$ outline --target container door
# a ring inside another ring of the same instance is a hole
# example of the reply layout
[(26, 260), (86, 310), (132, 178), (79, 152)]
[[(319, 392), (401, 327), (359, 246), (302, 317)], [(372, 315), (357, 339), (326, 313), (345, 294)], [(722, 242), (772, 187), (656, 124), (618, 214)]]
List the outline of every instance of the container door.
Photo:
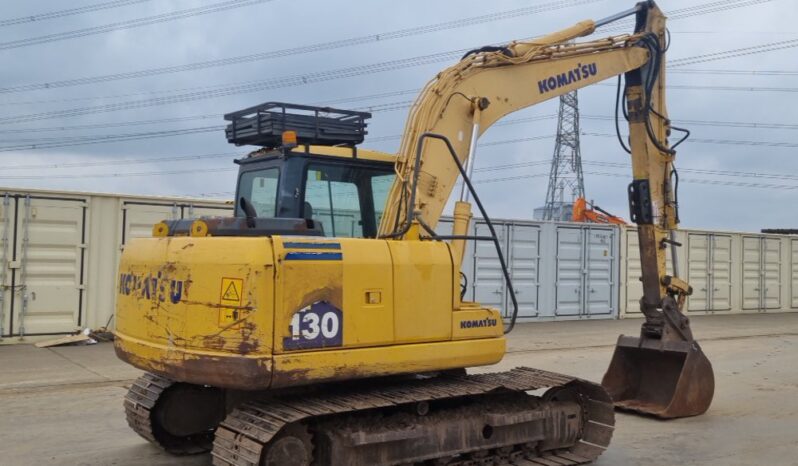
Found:
[(713, 235), (711, 237), (711, 275), (710, 279), (711, 287), (711, 293), (710, 310), (717, 311), (726, 311), (731, 309), (731, 286), (732, 264), (732, 237), (727, 235)]
[(762, 264), (763, 276), (762, 309), (777, 309), (781, 308), (781, 240), (776, 238), (762, 238)]
[[(518, 317), (538, 317), (539, 270), (540, 256), (539, 258), (540, 230), (538, 226), (522, 225), (510, 225), (509, 236), (509, 268), (515, 293), (519, 308)], [(512, 302), (508, 295), (507, 310), (508, 314), (512, 312)]]
[(556, 237), (556, 280), (555, 291), (556, 295), (555, 316), (576, 316), (581, 313), (583, 305), (583, 275), (585, 271), (583, 267), (584, 259), (583, 255), (584, 249), (583, 230), (579, 228), (567, 227), (558, 227)]
[[(473, 284), (475, 300), (485, 306), (490, 306), (501, 310), (505, 317), (509, 316), (509, 310), (506, 305), (506, 285), (493, 241), (475, 241), (474, 248), (474, 277)], [(507, 226), (503, 224), (493, 223), (503, 252), (506, 258), (507, 246)], [(475, 227), (476, 236), (490, 236), (490, 232), (486, 224), (477, 223)]]
[(152, 229), (155, 224), (163, 220), (170, 219), (179, 219), (181, 216), (181, 208), (175, 204), (152, 204), (125, 202), (123, 206), (123, 229), (121, 243), (122, 246), (132, 238), (152, 236)]
[(74, 331), (81, 324), (83, 300), (83, 273), (85, 254), (85, 235), (86, 203), (81, 200), (57, 200), (27, 197), (21, 197), (18, 201), (17, 226), (16, 230), (17, 260), (15, 264), (15, 279), (17, 287), (14, 300), (19, 300), (12, 316), (12, 328), (16, 335), (54, 334)]
[(7, 193), (0, 193), (0, 338), (10, 335), (11, 331), (10, 323), (12, 312), (11, 306), (12, 282), (12, 270), (10, 267), (13, 256), (12, 244), (14, 233), (14, 220), (15, 200)]
[(688, 297), (688, 311), (704, 311), (709, 310), (709, 305), (710, 285), (709, 281), (710, 271), (710, 244), (711, 240), (710, 235), (701, 233), (690, 233), (688, 236), (688, 274), (687, 281), (693, 289), (693, 293)]
[(626, 257), (623, 262), (626, 269), (626, 281), (625, 285), (626, 295), (626, 314), (640, 314), (640, 300), (643, 294), (642, 285), (640, 278), (642, 274), (639, 251), (639, 241), (637, 231), (629, 228), (625, 233), (626, 235)]
[(614, 301), (613, 297), (615, 293), (614, 272), (615, 255), (614, 242), (615, 230), (588, 228), (585, 237), (586, 242), (585, 246), (586, 250), (584, 267), (587, 273), (584, 292), (585, 298), (584, 315), (611, 315), (614, 310)]
[(790, 243), (791, 245), (791, 306), (793, 308), (798, 308), (798, 240), (793, 239)]
[(761, 305), (761, 253), (760, 249), (761, 243), (761, 238), (757, 237), (743, 237), (742, 241), (743, 243), (743, 275), (743, 300), (742, 307), (747, 310), (754, 309), (759, 309)]

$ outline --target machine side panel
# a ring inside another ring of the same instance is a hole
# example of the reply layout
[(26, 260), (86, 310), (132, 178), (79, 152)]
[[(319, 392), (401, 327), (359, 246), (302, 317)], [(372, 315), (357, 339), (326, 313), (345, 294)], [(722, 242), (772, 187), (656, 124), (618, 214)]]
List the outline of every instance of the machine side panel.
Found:
[(394, 342), (391, 257), (385, 242), (353, 238), (284, 237), (274, 236), (275, 252), (278, 264), (275, 327), (276, 353), (295, 353), (307, 351), (386, 345)]
[[(271, 241), (267, 238), (168, 237), (164, 238), (135, 238), (127, 244), (120, 263), (117, 308), (117, 352), (121, 358), (136, 366), (178, 381), (195, 381), (203, 379), (224, 386), (237, 381), (228, 379), (252, 378), (256, 389), (268, 386), (273, 341), (274, 269)], [(251, 362), (260, 369), (258, 374), (242, 372), (252, 372)], [(242, 374), (235, 369), (240, 366)]]
[(441, 242), (399, 241), (387, 241), (393, 261), (394, 299), (394, 328), (397, 343), (424, 342), (450, 340), (452, 336), (453, 288), (453, 266), (448, 244)]

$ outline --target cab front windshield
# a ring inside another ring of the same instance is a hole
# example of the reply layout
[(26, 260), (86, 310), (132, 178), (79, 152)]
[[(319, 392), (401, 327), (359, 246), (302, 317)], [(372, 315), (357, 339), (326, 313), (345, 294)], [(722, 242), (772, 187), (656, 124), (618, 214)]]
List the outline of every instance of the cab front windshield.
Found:
[(312, 163), (307, 166), (304, 191), (303, 217), (319, 221), (323, 226), (325, 236), (338, 237), (375, 237), (383, 212), (386, 199), (394, 178), (394, 173), (376, 169), (345, 164), (330, 164)]

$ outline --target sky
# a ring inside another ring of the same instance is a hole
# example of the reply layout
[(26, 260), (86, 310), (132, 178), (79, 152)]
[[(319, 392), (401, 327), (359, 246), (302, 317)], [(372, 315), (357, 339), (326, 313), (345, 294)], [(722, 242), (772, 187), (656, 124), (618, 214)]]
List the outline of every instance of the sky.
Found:
[[(416, 0), (76, 0), (72, 2), (3, 0), (0, 25), (0, 187), (90, 191), (232, 199), (236, 176), (235, 158), (246, 153), (248, 148), (228, 145), (223, 133), (223, 114), (271, 100), (373, 111), (364, 147), (395, 153), (409, 107), (418, 89), (458, 57), (437, 54), (536, 36), (561, 29), (584, 19), (599, 19), (634, 6), (628, 0), (440, 0), (435, 2)], [(658, 3), (671, 18), (668, 81), (668, 108), (675, 125), (689, 127), (693, 136), (678, 149), (677, 160), (682, 182), (679, 193), (682, 227), (735, 231), (758, 231), (763, 228), (798, 228), (793, 212), (798, 201), (798, 116), (795, 56), (798, 39), (793, 20), (798, 14), (798, 2), (787, 0), (663, 0)], [(557, 121), (554, 117), (492, 127), (480, 138), (485, 143), (540, 137), (532, 141), (487, 146), (477, 150), (474, 181), (492, 218), (529, 219), (545, 198)], [(628, 155), (617, 144), (612, 120), (601, 119), (614, 113), (615, 80), (579, 90), (581, 141), (586, 197), (614, 214), (628, 218), (626, 187), (631, 178)], [(557, 99), (506, 116), (507, 120), (557, 114)], [(594, 38), (631, 31), (628, 21), (595, 33)], [(701, 57), (694, 64), (683, 59)]]

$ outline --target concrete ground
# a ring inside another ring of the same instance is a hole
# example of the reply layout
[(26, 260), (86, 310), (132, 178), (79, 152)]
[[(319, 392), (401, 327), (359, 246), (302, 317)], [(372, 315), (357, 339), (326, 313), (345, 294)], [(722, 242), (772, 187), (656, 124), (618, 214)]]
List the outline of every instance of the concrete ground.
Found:
[[(616, 432), (609, 450), (597, 461), (596, 465), (798, 465), (798, 314), (764, 314), (745, 316), (693, 317), (693, 324), (703, 348), (714, 365), (717, 386), (714, 403), (706, 415), (688, 419), (661, 421), (619, 413)], [(209, 455), (173, 458), (147, 443), (127, 428), (121, 406), (126, 387), (141, 372), (116, 360), (110, 343), (91, 346), (38, 349), (30, 345), (0, 346), (0, 465), (210, 465)], [(556, 371), (599, 381), (611, 357), (614, 342), (618, 333), (637, 334), (640, 320), (619, 321), (587, 321), (522, 324), (510, 336), (509, 353), (501, 363), (485, 370), (502, 370), (521, 365)]]

